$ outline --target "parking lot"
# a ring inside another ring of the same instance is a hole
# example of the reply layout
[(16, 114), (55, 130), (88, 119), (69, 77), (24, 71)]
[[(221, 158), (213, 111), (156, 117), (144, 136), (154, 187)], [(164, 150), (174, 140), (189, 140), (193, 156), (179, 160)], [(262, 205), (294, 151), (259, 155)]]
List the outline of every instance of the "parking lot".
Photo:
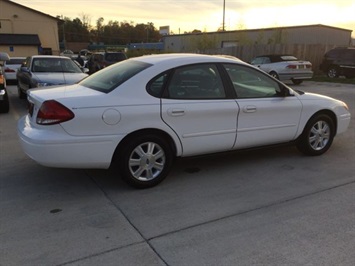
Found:
[(296, 148), (286, 146), (177, 160), (172, 171), (166, 180), (156, 187), (144, 190), (136, 190), (124, 184), (114, 172), (103, 170), (57, 169), (40, 166), (23, 153), (17, 139), (16, 121), (27, 112), (26, 101), (18, 99), (16, 85), (8, 86), (11, 106), (9, 114), (0, 114), (0, 265), (208, 265), (355, 265), (355, 85), (328, 83), (305, 82), (293, 88), (326, 95), (345, 101), (349, 106), (352, 116), (350, 127), (347, 132), (336, 137), (330, 150), (320, 157), (307, 157), (298, 152)]

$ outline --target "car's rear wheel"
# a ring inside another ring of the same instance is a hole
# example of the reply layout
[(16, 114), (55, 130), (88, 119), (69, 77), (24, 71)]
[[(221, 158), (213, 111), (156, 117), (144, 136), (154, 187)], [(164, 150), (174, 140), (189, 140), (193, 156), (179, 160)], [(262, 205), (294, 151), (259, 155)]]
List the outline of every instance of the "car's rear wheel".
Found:
[(333, 120), (329, 116), (325, 114), (318, 114), (310, 119), (298, 141), (297, 146), (300, 151), (307, 155), (315, 156), (320, 155), (326, 152), (330, 147), (333, 141), (335, 133), (335, 128)]
[(133, 136), (122, 145), (117, 157), (116, 162), (118, 165), (120, 173), (124, 181), (125, 181), (130, 185), (139, 188), (146, 188), (154, 186), (158, 184), (165, 179), (171, 168), (174, 156), (168, 142), (164, 138), (154, 134), (149, 134), (145, 135)]
[(339, 77), (339, 72), (338, 67), (334, 66), (333, 66), (329, 67), (329, 68), (327, 72), (327, 76), (330, 78), (335, 78)]
[(278, 74), (274, 71), (270, 72), (269, 75), (270, 75), (276, 79), (280, 79), (279, 78)]

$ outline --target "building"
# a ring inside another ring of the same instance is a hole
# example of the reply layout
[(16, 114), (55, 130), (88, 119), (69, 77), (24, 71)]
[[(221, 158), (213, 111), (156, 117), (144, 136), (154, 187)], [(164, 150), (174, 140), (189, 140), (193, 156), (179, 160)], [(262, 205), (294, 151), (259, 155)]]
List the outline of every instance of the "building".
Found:
[(317, 24), (319, 25), (313, 25), (286, 27), (267, 28), (263, 29), (243, 30), (217, 32), (197, 33), (173, 35), (164, 36), (164, 47), (165, 51), (176, 52), (197, 52), (209, 49), (216, 49), (249, 45), (291, 44), (302, 44), (311, 45), (316, 44), (342, 46), (347, 46), (351, 45), (351, 37), (352, 31), (345, 29)]
[(60, 50), (59, 49), (58, 24), (61, 20), (33, 9), (21, 5), (8, 0), (0, 0), (0, 51), (7, 52), (10, 56), (28, 56), (38, 54), (52, 54), (59, 55)]

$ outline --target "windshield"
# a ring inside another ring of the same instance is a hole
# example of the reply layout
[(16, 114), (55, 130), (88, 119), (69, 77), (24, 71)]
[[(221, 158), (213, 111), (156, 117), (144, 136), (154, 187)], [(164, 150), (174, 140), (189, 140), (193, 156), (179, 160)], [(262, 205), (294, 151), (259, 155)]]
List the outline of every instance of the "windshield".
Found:
[(80, 82), (79, 84), (86, 87), (99, 91), (106, 93), (111, 91), (138, 73), (151, 66), (150, 64), (132, 60), (127, 61), (123, 61), (120, 63), (115, 64), (111, 66), (99, 71), (85, 79)]
[(33, 61), (32, 68), (32, 72), (51, 72), (51, 73), (55, 72), (76, 73), (82, 73), (81, 69), (70, 59), (58, 58), (53, 57), (55, 58), (34, 58)]
[(297, 61), (298, 59), (296, 57), (292, 56), (281, 56), (281, 59), (284, 61)]

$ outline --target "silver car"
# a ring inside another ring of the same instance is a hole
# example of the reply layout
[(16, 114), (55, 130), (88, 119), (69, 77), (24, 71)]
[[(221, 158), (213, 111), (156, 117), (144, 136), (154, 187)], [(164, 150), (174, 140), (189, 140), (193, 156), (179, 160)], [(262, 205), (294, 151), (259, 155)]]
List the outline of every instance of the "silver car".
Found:
[(18, 86), (18, 93), (20, 98), (26, 98), (27, 90), (34, 88), (38, 88), (56, 85), (68, 85), (76, 83), (84, 78), (88, 76), (88, 74), (82, 72), (85, 71), (79, 67), (73, 60), (67, 57), (63, 56), (40, 55), (36, 55), (27, 58), (23, 65), (19, 68), (17, 72)]
[(16, 74), (18, 70), (26, 59), (26, 57), (11, 57), (10, 60), (5, 61), (4, 64), (4, 72), (7, 82), (16, 82), (17, 80)]

